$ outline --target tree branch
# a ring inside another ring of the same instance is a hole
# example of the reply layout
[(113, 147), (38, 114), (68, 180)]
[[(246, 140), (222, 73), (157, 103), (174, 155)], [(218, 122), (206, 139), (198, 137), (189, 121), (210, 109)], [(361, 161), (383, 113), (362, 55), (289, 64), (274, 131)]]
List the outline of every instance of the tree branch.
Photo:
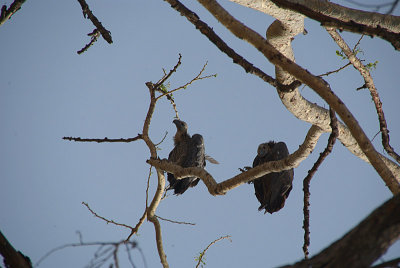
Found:
[(147, 163), (167, 172), (174, 174), (176, 179), (182, 179), (186, 177), (194, 176), (199, 178), (203, 181), (211, 195), (223, 195), (227, 192), (241, 185), (264, 175), (274, 172), (278, 172), (297, 167), (313, 150), (320, 136), (324, 132), (319, 128), (313, 125), (309, 130), (305, 139), (302, 145), (300, 145), (298, 150), (291, 154), (287, 158), (277, 161), (273, 161), (265, 163), (233, 177), (218, 184), (213, 177), (204, 169), (196, 167), (183, 168), (165, 159), (161, 160), (152, 158), (146, 161)]
[(219, 241), (225, 239), (229, 239), (231, 241), (230, 237), (232, 236), (227, 235), (222, 237), (221, 237), (211, 242), (200, 254), (198, 259), (198, 263), (196, 264), (196, 268), (198, 268), (203, 261), (202, 260), (207, 250), (213, 245)]
[(14, 249), (14, 247), (13, 247), (2, 233), (0, 230), (0, 253), (3, 257), (3, 260), (5, 267), (9, 267), (14, 268), (12, 267), (27, 268), (31, 268), (32, 264), (29, 258), (21, 253), (21, 252)]
[(400, 164), (400, 156), (397, 154), (389, 143), (390, 140), (387, 125), (379, 96), (373, 80), (371, 75), (369, 71), (356, 56), (344, 40), (336, 30), (330, 27), (325, 27), (328, 32), (332, 38), (337, 44), (341, 49), (347, 57), (352, 65), (360, 72), (364, 79), (365, 85), (369, 90), (377, 112), (379, 121), (382, 138), (382, 144), (384, 148), (388, 153), (391, 156)]
[(92, 22), (97, 29), (101, 34), (104, 39), (110, 44), (113, 42), (112, 39), (110, 31), (106, 30), (102, 24), (92, 12), (89, 7), (85, 0), (78, 0), (78, 1), (81, 6), (83, 14), (84, 17), (87, 18), (92, 21)]
[(303, 268), (314, 267), (370, 267), (379, 257), (385, 253), (390, 246), (400, 238), (400, 204), (400, 194), (397, 194), (378, 208), (374, 210), (371, 214), (345, 235), (315, 256), (308, 260), (301, 261), (292, 265), (282, 266), (285, 267)]
[(298, 12), (314, 20), (319, 21), (322, 25), (336, 28), (356, 33), (379, 37), (391, 43), (396, 50), (400, 50), (400, 17), (391, 15), (385, 15), (374, 12), (368, 12), (344, 7), (328, 1), (312, 0), (270, 0), (270, 1), (283, 8)]
[(18, 11), (26, 0), (15, 0), (10, 6), (7, 10), (7, 5), (3, 5), (1, 9), (0, 18), (0, 26), (4, 24), (6, 21), (10, 19), (12, 15)]
[(126, 138), (114, 139), (110, 139), (106, 137), (103, 139), (89, 138), (71, 137), (64, 137), (61, 139), (65, 140), (79, 142), (95, 142), (99, 143), (108, 142), (126, 142), (126, 143), (135, 141), (141, 139), (143, 139), (141, 134), (137, 134), (139, 135), (133, 138)]

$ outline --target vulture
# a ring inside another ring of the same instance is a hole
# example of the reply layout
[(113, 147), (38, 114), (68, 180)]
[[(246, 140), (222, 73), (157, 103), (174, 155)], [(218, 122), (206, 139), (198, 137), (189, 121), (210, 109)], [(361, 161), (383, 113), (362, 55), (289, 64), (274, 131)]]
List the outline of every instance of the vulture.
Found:
[[(176, 125), (177, 131), (174, 137), (174, 144), (175, 146), (171, 152), (169, 153), (168, 160), (183, 167), (199, 167), (204, 168), (206, 164), (205, 161), (206, 159), (204, 143), (203, 137), (199, 134), (195, 134), (191, 137), (187, 132), (188, 128), (186, 122), (179, 120), (175, 120), (172, 122)], [(167, 175), (167, 179), (169, 183), (167, 190), (174, 189), (174, 194), (178, 195), (184, 193), (189, 187), (193, 187), (197, 185), (200, 179), (195, 177), (189, 177), (178, 180), (175, 178), (173, 174), (169, 173)]]
[[(283, 208), (286, 199), (287, 199), (292, 188), (292, 183), (294, 175), (293, 169), (285, 170), (285, 171), (270, 173), (256, 179), (250, 182), (254, 184), (255, 194), (261, 205), (258, 210), (262, 210), (265, 209), (265, 212), (271, 213), (276, 212)], [(257, 154), (253, 162), (253, 168), (266, 162), (280, 160), (288, 156), (289, 154), (287, 146), (284, 142), (277, 142), (272, 141), (260, 144), (258, 147)]]

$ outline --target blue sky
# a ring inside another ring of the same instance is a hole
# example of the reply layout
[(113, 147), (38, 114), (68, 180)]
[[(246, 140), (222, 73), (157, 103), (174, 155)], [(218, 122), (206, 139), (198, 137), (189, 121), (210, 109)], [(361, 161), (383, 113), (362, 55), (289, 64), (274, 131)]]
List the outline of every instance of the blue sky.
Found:
[[(0, 229), (13, 245), (36, 262), (49, 250), (60, 245), (79, 241), (78, 230), (86, 241), (118, 241), (127, 237), (129, 230), (108, 224), (94, 217), (80, 202), (87, 202), (101, 216), (134, 226), (144, 212), (149, 151), (142, 141), (117, 144), (78, 143), (61, 140), (65, 136), (104, 138), (134, 137), (141, 131), (150, 98), (144, 82), (156, 82), (162, 75), (162, 68), (168, 70), (176, 64), (179, 52), (183, 55), (182, 65), (170, 80), (172, 88), (182, 85), (195, 76), (208, 61), (205, 74), (217, 74), (216, 78), (199, 81), (188, 88), (174, 94), (181, 119), (188, 122), (190, 134), (201, 133), (205, 140), (206, 152), (219, 161), (220, 165), (208, 164), (206, 168), (219, 183), (239, 173), (238, 168), (252, 164), (258, 144), (271, 140), (285, 141), (291, 153), (301, 144), (310, 125), (298, 120), (283, 107), (274, 88), (244, 71), (221, 52), (165, 2), (153, 0), (136, 3), (132, 1), (88, 1), (93, 12), (111, 33), (114, 42), (111, 46), (101, 39), (82, 56), (75, 53), (90, 40), (87, 36), (94, 28), (89, 20), (84, 19), (78, 1), (26, 1), (20, 11), (0, 28), (0, 114), (1, 130), (0, 149)], [(257, 210), (259, 205), (251, 185), (244, 185), (229, 192), (224, 196), (211, 197), (202, 183), (180, 196), (169, 195), (160, 205), (156, 214), (167, 219), (197, 223), (193, 226), (161, 222), (167, 260), (171, 267), (195, 267), (194, 259), (211, 241), (229, 234), (233, 242), (223, 240), (211, 247), (206, 256), (207, 267), (271, 267), (294, 262), (302, 258), (303, 233), (302, 224), (302, 181), (326, 144), (328, 135), (324, 133), (312, 155), (295, 170), (293, 189), (283, 209), (277, 213), (265, 215)], [(373, 168), (351, 154), (338, 142), (311, 182), (311, 255), (317, 253), (354, 227), (375, 208), (390, 198), (391, 194)], [(400, 150), (398, 115), (400, 54), (379, 38), (364, 37), (361, 47), (365, 53), (360, 56), (368, 62), (380, 61), (372, 74), (382, 100), (393, 148)], [(315, 74), (325, 73), (346, 64), (335, 53), (338, 48), (318, 23), (306, 19), (307, 36), (296, 36), (293, 46), (297, 63)], [(355, 91), (364, 83), (357, 72), (351, 67), (327, 78), (332, 88), (356, 117), (368, 136), (372, 138), (380, 130), (377, 118), (368, 90)], [(250, 45), (235, 38), (193, 0), (187, 4), (240, 54), (270, 75), (274, 75), (274, 67)], [(158, 102), (150, 129), (150, 137), (158, 143), (168, 131), (167, 139), (160, 145), (159, 157), (165, 158), (173, 147), (174, 112), (167, 100)], [(58, 252), (43, 261), (39, 267), (84, 267), (94, 254), (95, 248), (73, 248)], [(225, 1), (220, 1), (234, 16), (263, 35), (273, 19), (265, 14)], [(145, 222), (135, 238), (145, 257), (148, 267), (159, 267), (153, 224)], [(300, 92), (312, 102), (328, 106), (306, 86)], [(385, 259), (399, 256), (400, 242), (390, 249)], [(352, 47), (360, 37), (344, 32), (343, 36)], [(133, 251), (133, 259), (138, 268), (144, 265), (139, 251)], [(155, 191), (156, 179), (153, 175), (150, 185), (150, 197)], [(122, 267), (130, 267), (122, 249), (121, 256)], [(379, 135), (373, 142), (378, 151), (382, 152)], [(3, 0), (1, 4), (11, 4)]]

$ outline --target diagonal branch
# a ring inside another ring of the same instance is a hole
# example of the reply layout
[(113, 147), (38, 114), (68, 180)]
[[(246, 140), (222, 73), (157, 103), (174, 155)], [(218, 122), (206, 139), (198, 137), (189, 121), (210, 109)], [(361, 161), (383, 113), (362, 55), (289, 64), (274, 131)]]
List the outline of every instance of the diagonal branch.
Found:
[(301, 268), (316, 267), (369, 267), (382, 255), (386, 252), (388, 248), (400, 238), (400, 204), (400, 194), (397, 194), (375, 210), (355, 227), (341, 238), (319, 253), (310, 259), (301, 261), (297, 263), (283, 267)]
[(216, 239), (209, 244), (200, 254), (199, 258), (198, 259), (198, 263), (196, 264), (196, 268), (198, 268), (202, 262), (203, 263), (205, 262), (202, 260), (207, 250), (213, 245), (219, 241), (224, 239), (228, 239), (232, 242), (230, 238), (231, 237), (230, 235), (226, 235), (226, 236), (221, 237), (217, 239)]
[(7, 10), (7, 5), (3, 5), (1, 9), (0, 18), (0, 26), (4, 24), (6, 21), (10, 19), (12, 15), (18, 11), (26, 0), (15, 0), (10, 6)]
[(352, 65), (360, 72), (364, 79), (365, 85), (369, 90), (377, 112), (379, 121), (382, 138), (382, 143), (384, 148), (388, 153), (391, 156), (400, 164), (400, 157), (394, 150), (389, 143), (390, 140), (387, 125), (379, 96), (373, 80), (371, 75), (369, 71), (356, 56), (344, 40), (340, 35), (335, 29), (330, 27), (326, 27), (326, 29), (332, 38), (342, 50), (349, 60)]
[(199, 178), (203, 181), (211, 195), (223, 195), (227, 192), (241, 185), (264, 175), (274, 172), (278, 172), (297, 167), (313, 150), (320, 136), (324, 132), (318, 127), (312, 126), (309, 130), (305, 139), (302, 145), (300, 145), (298, 150), (291, 154), (287, 158), (277, 161), (273, 161), (265, 163), (235, 176), (220, 183), (217, 183), (213, 177), (206, 170), (197, 167), (183, 168), (165, 159), (161, 160), (152, 158), (146, 161), (147, 163), (167, 172), (174, 174), (176, 179), (181, 179), (187, 177), (194, 176)]
[(21, 253), (21, 252), (16, 250), (2, 233), (0, 230), (0, 254), (3, 258), (3, 261), (7, 268), (8, 267), (30, 268), (31, 268), (32, 264), (29, 258)]
[(89, 7), (85, 0), (78, 0), (78, 1), (81, 6), (83, 14), (84, 17), (87, 18), (92, 21), (92, 22), (97, 29), (101, 34), (104, 39), (110, 44), (113, 42), (112, 39), (110, 31), (106, 30), (102, 24), (92, 12)]

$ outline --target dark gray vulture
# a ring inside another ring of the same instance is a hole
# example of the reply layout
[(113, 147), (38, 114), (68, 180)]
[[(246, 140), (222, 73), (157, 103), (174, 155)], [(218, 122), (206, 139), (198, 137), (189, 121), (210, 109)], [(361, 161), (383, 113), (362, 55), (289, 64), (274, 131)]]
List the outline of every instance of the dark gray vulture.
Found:
[[(267, 212), (272, 213), (280, 210), (284, 206), (286, 198), (287, 199), (292, 188), (292, 183), (294, 175), (293, 169), (285, 170), (285, 171), (270, 173), (254, 180), (251, 182), (254, 184), (255, 194), (258, 200), (262, 204), (259, 208), (260, 211), (265, 209), (265, 213)], [(288, 156), (289, 154), (286, 144), (282, 142), (275, 143), (273, 140), (269, 142), (260, 144), (257, 151), (257, 155), (253, 162), (253, 168), (266, 162), (280, 160)]]
[[(174, 137), (174, 142), (175, 146), (169, 155), (168, 160), (173, 162), (183, 167), (199, 167), (204, 168), (206, 164), (205, 161), (206, 160), (204, 142), (203, 137), (199, 134), (194, 134), (192, 138), (187, 132), (188, 127), (186, 123), (177, 119), (172, 122), (176, 125), (177, 131)], [(190, 177), (179, 180), (175, 179), (174, 175), (168, 172), (167, 178), (170, 185), (166, 190), (174, 189), (174, 194), (178, 195), (184, 193), (189, 187), (193, 187), (197, 185), (200, 179), (195, 177)]]

